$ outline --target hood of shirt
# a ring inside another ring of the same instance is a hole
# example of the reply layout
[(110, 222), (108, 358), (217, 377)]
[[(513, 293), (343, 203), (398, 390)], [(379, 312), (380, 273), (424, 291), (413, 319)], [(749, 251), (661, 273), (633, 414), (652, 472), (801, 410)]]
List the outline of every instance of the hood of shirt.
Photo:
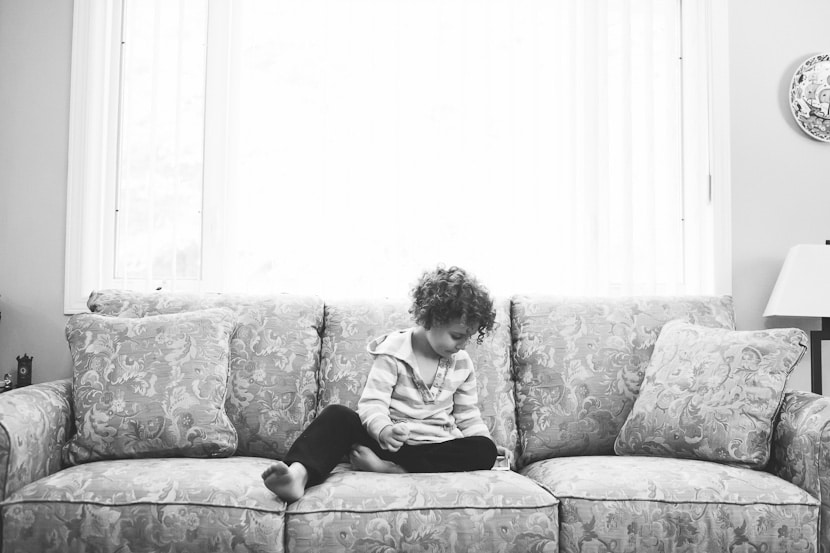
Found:
[(367, 346), (367, 351), (374, 356), (381, 355), (389, 355), (406, 363), (411, 366), (416, 366), (415, 355), (412, 346), (412, 334), (415, 328), (394, 331), (373, 339)]

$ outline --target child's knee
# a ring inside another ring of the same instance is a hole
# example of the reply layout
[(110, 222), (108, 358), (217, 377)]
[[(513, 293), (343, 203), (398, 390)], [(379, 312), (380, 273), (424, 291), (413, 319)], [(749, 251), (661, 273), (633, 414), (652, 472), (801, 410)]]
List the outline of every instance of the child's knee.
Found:
[(496, 460), (498, 453), (496, 445), (490, 438), (482, 436), (475, 436), (471, 438), (477, 449), (476, 456), (481, 459), (482, 465), (487, 465), (487, 468), (492, 467)]
[(497, 446), (491, 438), (484, 436), (476, 436), (472, 438), (474, 438), (484, 452), (492, 452), (495, 456), (497, 453)]

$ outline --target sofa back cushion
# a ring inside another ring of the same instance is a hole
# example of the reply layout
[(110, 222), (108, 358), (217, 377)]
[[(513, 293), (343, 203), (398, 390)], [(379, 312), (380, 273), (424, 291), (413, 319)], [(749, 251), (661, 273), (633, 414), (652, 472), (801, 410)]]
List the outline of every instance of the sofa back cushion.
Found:
[(229, 343), (236, 324), (236, 316), (231, 309), (216, 308), (204, 310), (135, 318), (123, 318), (87, 313), (73, 315), (66, 324), (66, 336), (73, 361), (73, 408), (76, 432), (63, 448), (63, 462), (72, 465), (101, 460), (158, 457), (227, 457), (234, 454), (237, 444), (237, 433), (227, 417), (224, 406), (229, 375)]
[(803, 330), (795, 328), (779, 328), (764, 330), (738, 331), (697, 326), (681, 320), (667, 323), (658, 338), (637, 399), (615, 442), (615, 452), (619, 455), (639, 455), (708, 460), (763, 469), (769, 460), (774, 421), (778, 415), (788, 376), (807, 350), (808, 337)]
[(322, 327), (323, 304), (321, 299), (309, 296), (279, 295), (267, 296), (224, 294), (198, 294), (106, 290), (92, 292), (87, 305), (94, 313), (122, 317), (139, 317), (199, 310), (214, 307), (228, 307), (237, 314), (237, 326), (230, 345), (230, 374), (225, 409), (238, 434), (237, 454), (281, 458), (316, 413), (320, 342), (319, 331)]
[(514, 296), (512, 308), (512, 330), (519, 437), (521, 448), (520, 467), (540, 459), (578, 455), (613, 455), (615, 440), (636, 399), (657, 338), (663, 325), (674, 319), (684, 319), (704, 326), (734, 329), (734, 315), (731, 296), (713, 297), (565, 298), (538, 296)]
[[(408, 328), (415, 325), (408, 311), (411, 302), (403, 300), (376, 300), (325, 301), (325, 323), (322, 345), (320, 385), (320, 409), (330, 404), (340, 404), (355, 409), (372, 363), (372, 357), (365, 348), (370, 340), (392, 330)], [(517, 445), (517, 432), (515, 422), (515, 400), (510, 364), (510, 304), (508, 299), (496, 299), (496, 320), (493, 331), (488, 334), (481, 345), (475, 344), (475, 336), (465, 348), (473, 360), (477, 377), (479, 404), (483, 418), (495, 442), (515, 452)]]

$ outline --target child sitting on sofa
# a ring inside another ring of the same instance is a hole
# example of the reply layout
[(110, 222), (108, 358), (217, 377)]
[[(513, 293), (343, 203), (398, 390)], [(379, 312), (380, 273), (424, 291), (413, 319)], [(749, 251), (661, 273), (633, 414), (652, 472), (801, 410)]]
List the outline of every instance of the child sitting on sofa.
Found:
[(328, 405), (295, 441), (283, 461), (274, 462), (262, 475), (265, 485), (288, 504), (303, 496), (306, 488), (323, 482), (347, 452), (354, 470), (394, 473), (417, 472), (452, 472), (491, 469), (499, 453), (508, 455), (506, 448), (497, 447), (491, 439), (478, 409), (475, 371), (470, 357), (464, 350), (470, 338), (477, 333), (478, 344), (494, 325), (495, 313), (488, 291), (461, 268), (440, 268), (423, 274), (412, 292), (413, 301), (410, 311), (416, 323), (415, 327), (386, 334), (371, 341), (367, 350), (375, 357), (356, 411), (340, 405)]

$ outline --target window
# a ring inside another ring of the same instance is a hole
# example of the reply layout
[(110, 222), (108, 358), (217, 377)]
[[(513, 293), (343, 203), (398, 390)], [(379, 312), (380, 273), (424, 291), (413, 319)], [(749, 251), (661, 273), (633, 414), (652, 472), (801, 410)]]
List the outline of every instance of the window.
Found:
[(498, 295), (528, 292), (595, 295), (729, 293), (728, 189), (722, 109), (713, 44), (722, 44), (720, 10), (711, 0), (603, 2), (596, 0), (307, 0), (303, 2), (264, 0), (125, 0), (120, 4), (75, 0), (66, 282), (66, 312), (80, 311), (93, 288), (312, 293), (327, 297), (402, 296), (420, 272), (441, 263), (469, 268)]

